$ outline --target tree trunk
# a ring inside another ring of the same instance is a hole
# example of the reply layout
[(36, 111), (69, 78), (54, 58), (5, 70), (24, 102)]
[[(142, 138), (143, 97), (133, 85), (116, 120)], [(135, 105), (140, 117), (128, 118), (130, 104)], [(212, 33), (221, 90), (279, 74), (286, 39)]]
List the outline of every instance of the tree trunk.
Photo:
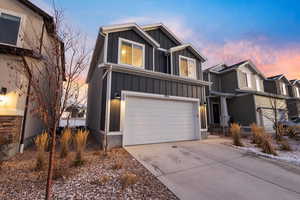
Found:
[(52, 190), (52, 182), (53, 170), (55, 165), (54, 160), (55, 162), (55, 155), (56, 137), (56, 125), (54, 125), (54, 126), (51, 132), (52, 132), (52, 136), (50, 152), (49, 159), (48, 174), (47, 178), (46, 195), (45, 199), (48, 200), (52, 199), (51, 198)]

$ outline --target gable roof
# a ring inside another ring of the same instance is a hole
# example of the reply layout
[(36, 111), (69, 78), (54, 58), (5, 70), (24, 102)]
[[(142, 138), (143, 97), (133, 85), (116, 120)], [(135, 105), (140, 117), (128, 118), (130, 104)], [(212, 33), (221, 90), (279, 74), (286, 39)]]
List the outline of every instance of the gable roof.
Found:
[(150, 43), (152, 45), (156, 47), (160, 47), (160, 44), (156, 41), (140, 27), (140, 26), (135, 23), (128, 23), (124, 24), (119, 24), (115, 25), (103, 26), (100, 28), (100, 30), (102, 33), (106, 33), (122, 31), (129, 30), (133, 30), (137, 33), (144, 39)]
[(278, 75), (272, 76), (267, 78), (267, 80), (271, 81), (284, 80), (287, 84), (291, 84), (289, 80), (286, 78), (284, 74), (280, 74)]
[(205, 70), (208, 71), (216, 73), (224, 73), (229, 71), (234, 70), (238, 68), (247, 64), (258, 74), (265, 79), (267, 79), (266, 78), (263, 73), (262, 74), (251, 60), (245, 60), (238, 63), (228, 66), (225, 64), (224, 63), (216, 65)]
[(162, 30), (165, 34), (169, 36), (170, 39), (174, 42), (175, 42), (176, 45), (182, 45), (183, 43), (173, 32), (162, 23), (158, 23), (156, 24), (152, 24), (141, 26), (141, 28), (145, 31), (153, 30), (158, 29)]
[(277, 80), (281, 79), (284, 75), (283, 74), (279, 74), (279, 75), (272, 76), (267, 78), (269, 80)]
[(173, 47), (169, 49), (169, 52), (174, 52), (187, 48), (191, 51), (192, 51), (193, 54), (200, 59), (200, 60), (205, 61), (208, 59), (202, 55), (199, 51), (190, 44), (188, 43), (189, 44), (185, 44), (178, 46)]
[(20, 3), (24, 5), (42, 17), (45, 23), (47, 31), (50, 33), (53, 33), (55, 29), (54, 21), (53, 17), (43, 10), (32, 3), (28, 0), (16, 0)]
[(300, 84), (300, 80), (296, 79), (292, 80), (290, 80), (291, 85), (294, 85), (298, 83)]

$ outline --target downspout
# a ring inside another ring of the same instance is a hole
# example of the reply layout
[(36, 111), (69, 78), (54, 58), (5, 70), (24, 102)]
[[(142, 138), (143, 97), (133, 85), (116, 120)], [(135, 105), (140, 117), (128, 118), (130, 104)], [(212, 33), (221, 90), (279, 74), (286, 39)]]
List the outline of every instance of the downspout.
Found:
[(107, 136), (108, 136), (110, 121), (110, 108), (111, 90), (111, 77), (112, 67), (111, 64), (105, 73), (102, 78), (102, 81), (106, 76), (107, 78), (106, 82), (107, 81), (106, 102), (106, 106), (105, 123), (105, 133), (104, 144), (105, 152), (107, 152), (108, 144)]
[(28, 109), (29, 99), (31, 87), (31, 74), (27, 63), (24, 57), (22, 57), (23, 62), (27, 72), (29, 75), (28, 86), (27, 90), (25, 103), (25, 107), (23, 115), (23, 118), (22, 129), (20, 143), (19, 152), (22, 153), (23, 153), (24, 149), (24, 147), (25, 132), (27, 117)]

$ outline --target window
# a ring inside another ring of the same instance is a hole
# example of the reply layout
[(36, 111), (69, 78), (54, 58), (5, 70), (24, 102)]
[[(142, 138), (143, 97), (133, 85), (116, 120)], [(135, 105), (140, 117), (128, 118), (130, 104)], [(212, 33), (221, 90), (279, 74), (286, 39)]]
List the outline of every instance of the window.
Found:
[(144, 67), (144, 45), (138, 43), (123, 39), (120, 38), (119, 43), (119, 63), (133, 66), (138, 67)]
[(262, 91), (261, 88), (260, 81), (259, 77), (256, 77), (256, 83), (257, 91)]
[(18, 37), (21, 23), (21, 17), (16, 16), (5, 13), (0, 11), (0, 43), (2, 43), (12, 45), (17, 45), (18, 41)]
[(196, 63), (195, 59), (189, 58), (183, 56), (179, 56), (179, 64), (180, 72), (180, 76), (182, 76), (195, 79), (197, 78), (196, 73)]
[(286, 89), (286, 85), (283, 83), (281, 84), (282, 88), (283, 95), (286, 95), (287, 93)]

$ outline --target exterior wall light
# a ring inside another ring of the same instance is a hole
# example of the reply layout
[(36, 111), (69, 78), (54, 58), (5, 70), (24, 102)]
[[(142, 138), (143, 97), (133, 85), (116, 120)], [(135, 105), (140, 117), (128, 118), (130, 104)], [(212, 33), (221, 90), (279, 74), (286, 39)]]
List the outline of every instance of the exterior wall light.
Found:
[(120, 94), (117, 92), (115, 92), (114, 95), (114, 99), (121, 99)]
[(0, 91), (0, 102), (4, 102), (5, 100), (5, 96), (7, 93), (7, 88), (3, 87), (2, 87)]

